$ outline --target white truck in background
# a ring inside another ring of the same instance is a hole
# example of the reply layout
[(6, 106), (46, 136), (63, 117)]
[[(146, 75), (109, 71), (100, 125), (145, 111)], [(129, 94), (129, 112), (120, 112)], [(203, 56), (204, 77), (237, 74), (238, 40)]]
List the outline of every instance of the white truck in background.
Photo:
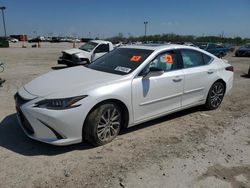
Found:
[(64, 64), (68, 66), (81, 65), (87, 64), (90, 63), (96, 59), (113, 50), (114, 49), (114, 45), (110, 42), (109, 41), (97, 40), (91, 40), (80, 47), (79, 49), (75, 48), (62, 51), (62, 55), (58, 60), (58, 64)]

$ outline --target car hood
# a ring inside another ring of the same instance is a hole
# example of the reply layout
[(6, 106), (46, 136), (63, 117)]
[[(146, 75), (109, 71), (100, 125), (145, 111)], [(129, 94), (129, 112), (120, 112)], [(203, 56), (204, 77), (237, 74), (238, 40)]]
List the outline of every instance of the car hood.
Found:
[(91, 53), (90, 52), (84, 51), (80, 49), (74, 48), (75, 49), (70, 49), (62, 51), (63, 52), (71, 55), (76, 54), (81, 54), (81, 56), (87, 56)]
[(24, 86), (24, 89), (31, 94), (37, 96), (44, 97), (55, 94), (58, 96), (63, 97), (63, 95), (77, 94), (77, 93), (83, 91), (81, 90), (87, 91), (91, 89), (100, 85), (105, 85), (110, 82), (120, 79), (122, 77), (119, 75), (98, 71), (81, 66), (76, 67), (63, 69), (64, 70), (58, 70), (50, 72), (39, 77), (33, 80)]

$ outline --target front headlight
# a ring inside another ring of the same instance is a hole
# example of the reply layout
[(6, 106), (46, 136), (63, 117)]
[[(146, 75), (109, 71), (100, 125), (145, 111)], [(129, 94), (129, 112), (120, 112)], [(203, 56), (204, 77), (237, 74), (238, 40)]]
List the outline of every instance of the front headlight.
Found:
[(72, 108), (80, 106), (80, 104), (74, 104), (76, 103), (82, 99), (86, 97), (87, 97), (87, 95), (84, 95), (80, 96), (67, 98), (55, 99), (47, 99), (37, 102), (34, 107), (44, 108), (49, 109), (56, 110), (60, 110)]

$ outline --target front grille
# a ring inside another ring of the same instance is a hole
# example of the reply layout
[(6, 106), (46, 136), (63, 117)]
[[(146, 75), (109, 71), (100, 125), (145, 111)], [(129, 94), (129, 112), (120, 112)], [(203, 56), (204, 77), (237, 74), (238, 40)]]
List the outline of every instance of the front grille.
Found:
[(72, 60), (72, 55), (65, 53), (63, 53), (62, 58), (63, 59), (68, 60)]

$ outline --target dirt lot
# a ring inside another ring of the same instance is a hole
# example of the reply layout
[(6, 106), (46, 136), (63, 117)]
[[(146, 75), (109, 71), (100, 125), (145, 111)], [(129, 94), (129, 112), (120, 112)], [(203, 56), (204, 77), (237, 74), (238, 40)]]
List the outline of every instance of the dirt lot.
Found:
[(205, 111), (200, 107), (193, 108), (146, 123), (124, 131), (111, 143), (101, 147), (94, 148), (86, 144), (80, 144), (63, 147), (56, 147), (34, 141), (26, 137), (19, 126), (16, 120), (13, 96), (19, 87), (41, 74), (58, 68), (56, 61), (62, 49), (71, 48), (72, 44), (67, 43), (63, 44), (42, 44), (42, 48), (31, 48), (29, 43), (25, 49), (20, 48), (21, 44), (12, 45), (10, 49), (0, 49), (0, 59), (6, 63), (6, 69), (0, 76), (8, 81), (0, 89), (0, 187), (78, 187), (190, 187), (250, 187), (250, 79), (245, 76), (250, 64), (250, 58), (237, 58), (230, 54), (225, 57), (235, 68), (234, 88), (232, 94), (226, 97), (221, 107), (214, 111)]

